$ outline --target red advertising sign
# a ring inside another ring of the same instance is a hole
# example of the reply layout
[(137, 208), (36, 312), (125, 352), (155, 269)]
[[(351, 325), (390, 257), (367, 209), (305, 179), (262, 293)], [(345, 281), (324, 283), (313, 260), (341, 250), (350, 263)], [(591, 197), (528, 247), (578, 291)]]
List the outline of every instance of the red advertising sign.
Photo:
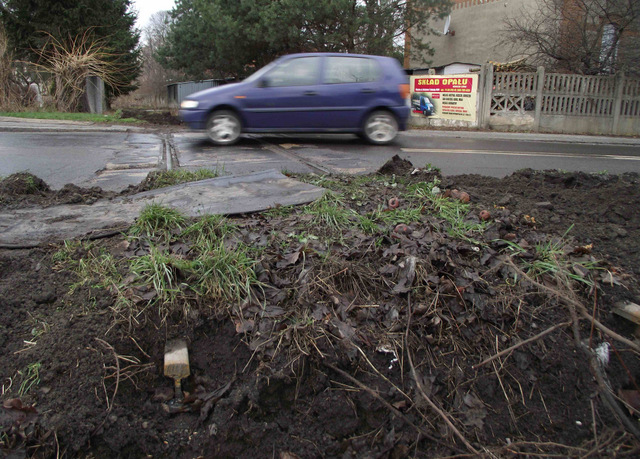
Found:
[(411, 77), (412, 86), (411, 103), (413, 116), (475, 122), (477, 113), (477, 89), (478, 75), (464, 74), (460, 75), (420, 75)]

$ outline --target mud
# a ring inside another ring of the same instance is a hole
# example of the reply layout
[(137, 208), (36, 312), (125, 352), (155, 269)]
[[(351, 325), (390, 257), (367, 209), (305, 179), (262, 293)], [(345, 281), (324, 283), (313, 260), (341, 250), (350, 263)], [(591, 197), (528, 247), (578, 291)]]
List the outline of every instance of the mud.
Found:
[(121, 118), (131, 118), (140, 120), (150, 124), (166, 126), (176, 126), (181, 124), (180, 119), (168, 110), (159, 110), (137, 109), (126, 109), (122, 111)]
[[(565, 256), (593, 260), (601, 269), (593, 271), (593, 287), (574, 283), (574, 294), (602, 323), (633, 340), (634, 325), (610, 313), (618, 301), (640, 302), (639, 176), (608, 176), (522, 171), (503, 179), (469, 176), (443, 177), (440, 188), (465, 190), (471, 197), (469, 220), (477, 222), (482, 209), (491, 212), (488, 229), (475, 242), (450, 236), (444, 223), (425, 211), (421, 220), (400, 228), (394, 224), (380, 230), (381, 238), (350, 229), (327, 247), (328, 229), (311, 223), (307, 214), (265, 213), (233, 218), (241, 239), (262, 250), (256, 273), (263, 286), (255, 300), (229, 308), (200, 298), (186, 316), (180, 309), (163, 319), (152, 306), (128, 323), (114, 315), (114, 286), (101, 285), (98, 278), (83, 283), (59, 256), (62, 244), (27, 250), (0, 250), (0, 378), (2, 385), (0, 416), (0, 451), (13, 457), (428, 457), (488, 453), (503, 457), (529, 454), (571, 456), (597, 455), (609, 457), (638, 454), (640, 443), (611, 413), (583, 350), (567, 325), (484, 365), (482, 360), (556, 325), (572, 321), (566, 301), (529, 282), (514, 282), (516, 272), (505, 264), (506, 237), (527, 250), (513, 261), (520, 264), (533, 257), (536, 242), (562, 237)], [(345, 198), (345, 205), (362, 214), (383, 207), (413, 184), (437, 176), (431, 171), (410, 175), (413, 168), (403, 163), (387, 165), (388, 177), (358, 188), (362, 194)], [(609, 365), (602, 371), (613, 389), (637, 391), (640, 368), (636, 353), (582, 321), (578, 332), (594, 348), (604, 342), (612, 343)], [(184, 381), (185, 403), (178, 411), (171, 402), (173, 382), (162, 375), (164, 342), (179, 336), (189, 343), (191, 376)], [(122, 235), (79, 245), (71, 252), (76, 259), (90, 260), (97, 252), (122, 260), (118, 267), (125, 272), (134, 252), (147, 250)], [(9, 202), (5, 191), (3, 205), (33, 205), (39, 202), (23, 195)], [(558, 290), (558, 279), (546, 275), (540, 282)], [(620, 411), (636, 425), (635, 415), (617, 401)], [(353, 185), (355, 177), (335, 178), (341, 187)], [(444, 412), (469, 445), (446, 424)]]
[(46, 207), (61, 204), (92, 204), (100, 199), (109, 199), (115, 197), (116, 193), (102, 190), (100, 187), (82, 188), (72, 184), (67, 184), (58, 190), (53, 190), (40, 178), (30, 173), (19, 172), (0, 180), (0, 209), (14, 209), (30, 207)]

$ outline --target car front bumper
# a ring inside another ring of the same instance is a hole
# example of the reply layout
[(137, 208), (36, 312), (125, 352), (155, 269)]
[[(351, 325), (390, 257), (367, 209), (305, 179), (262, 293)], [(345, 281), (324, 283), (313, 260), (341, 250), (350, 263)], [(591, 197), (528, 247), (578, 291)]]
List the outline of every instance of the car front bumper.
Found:
[(178, 113), (180, 119), (192, 129), (197, 130), (201, 130), (205, 129), (206, 125), (207, 116), (208, 112), (206, 110), (190, 109), (181, 109)]

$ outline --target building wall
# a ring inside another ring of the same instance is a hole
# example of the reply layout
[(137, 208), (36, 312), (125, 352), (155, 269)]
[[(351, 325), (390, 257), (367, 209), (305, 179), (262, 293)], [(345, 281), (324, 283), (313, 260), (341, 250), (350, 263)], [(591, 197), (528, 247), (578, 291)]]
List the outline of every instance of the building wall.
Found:
[(456, 63), (452, 63), (452, 64), (445, 66), (442, 71), (442, 75), (464, 74), (481, 70), (479, 65), (466, 64)]
[[(453, 62), (462, 62), (480, 65), (489, 61), (504, 62), (519, 57), (511, 55), (511, 47), (500, 44), (504, 21), (508, 16), (515, 17), (524, 9), (536, 10), (536, 0), (453, 0), (455, 4), (451, 13), (450, 34), (437, 36), (427, 36), (425, 41), (429, 42), (436, 52), (434, 56), (420, 60), (412, 56), (409, 64), (411, 68), (427, 67), (425, 60), (432, 60), (431, 67), (443, 66)], [(433, 29), (444, 32), (445, 20), (433, 23)]]

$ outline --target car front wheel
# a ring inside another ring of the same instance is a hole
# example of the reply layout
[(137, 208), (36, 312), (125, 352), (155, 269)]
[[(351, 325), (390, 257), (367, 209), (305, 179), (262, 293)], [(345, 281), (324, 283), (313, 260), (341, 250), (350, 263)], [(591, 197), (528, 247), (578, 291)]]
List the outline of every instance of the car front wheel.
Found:
[(396, 119), (393, 114), (387, 111), (374, 111), (366, 117), (363, 127), (363, 136), (369, 143), (380, 145), (387, 144), (394, 140), (398, 132), (398, 125)]
[(215, 145), (230, 145), (236, 143), (240, 136), (242, 127), (240, 119), (234, 112), (226, 110), (221, 110), (212, 113), (207, 122), (206, 131), (209, 138)]

